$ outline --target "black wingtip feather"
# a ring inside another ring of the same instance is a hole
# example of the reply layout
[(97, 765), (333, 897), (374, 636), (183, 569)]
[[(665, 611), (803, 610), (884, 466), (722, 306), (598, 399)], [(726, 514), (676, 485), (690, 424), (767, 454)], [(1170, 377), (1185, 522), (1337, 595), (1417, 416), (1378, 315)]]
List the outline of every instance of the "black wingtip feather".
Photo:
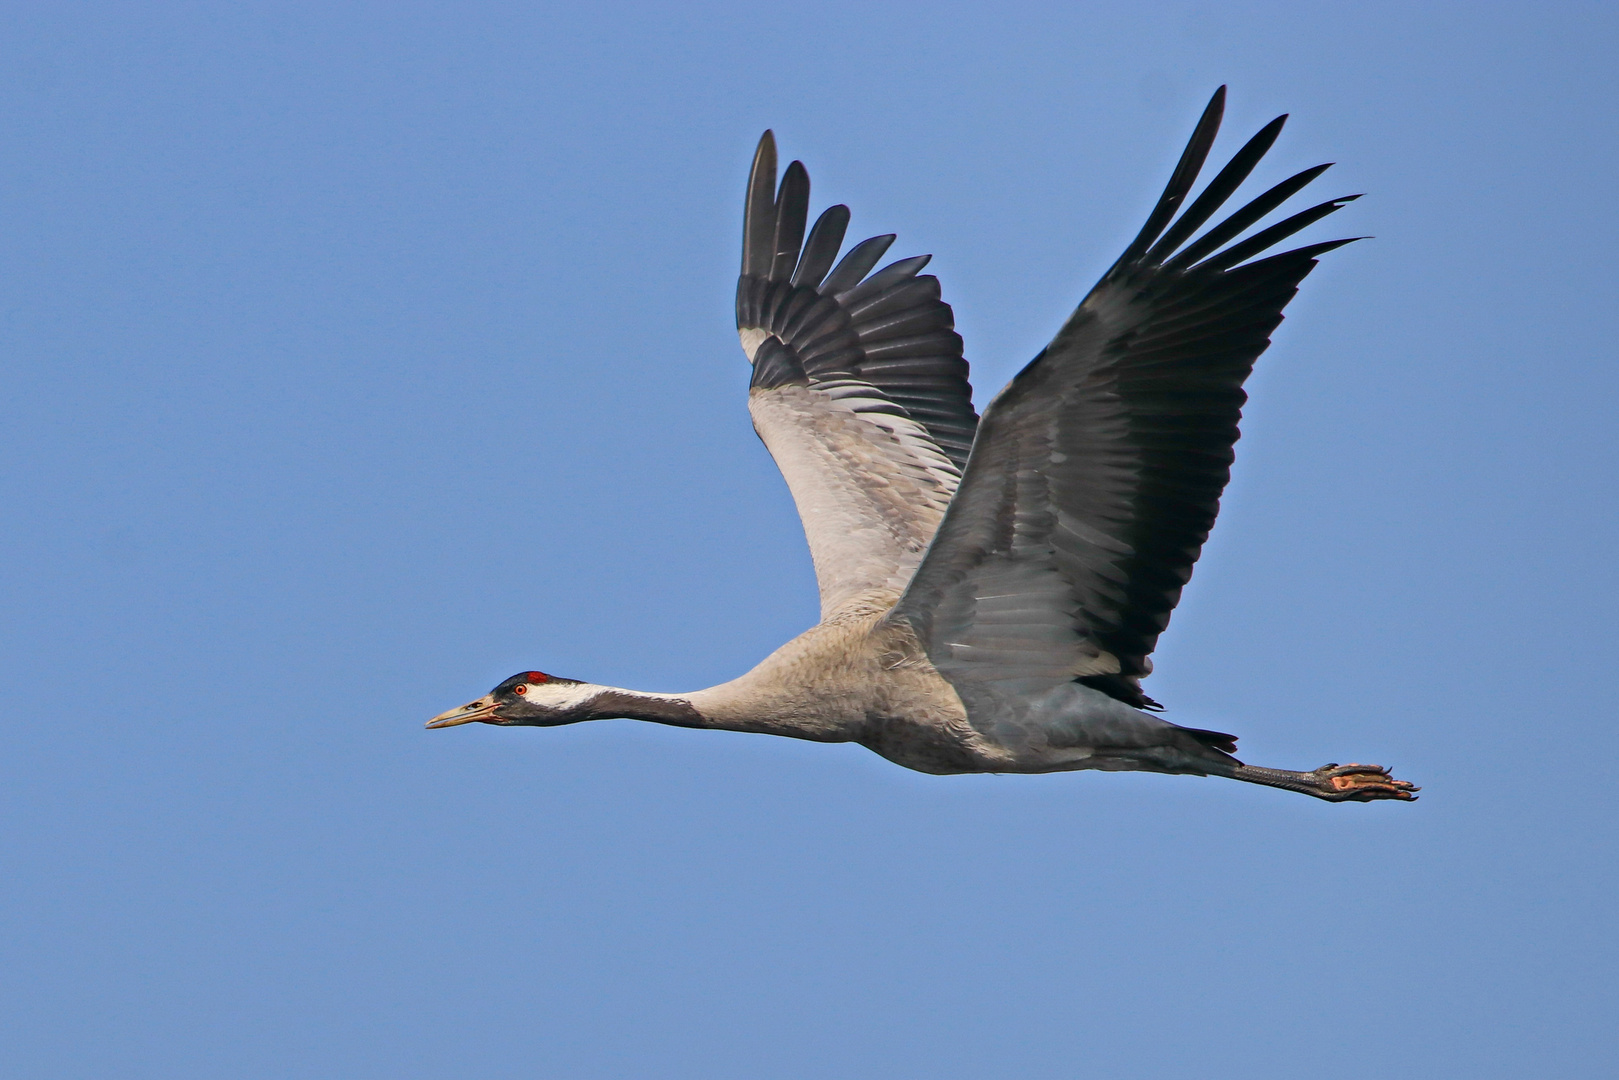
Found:
[(1277, 139), (1289, 116), (1283, 114), (1264, 126), (1238, 151), (1185, 212), (1167, 230), (1144, 256), (1144, 261), (1149, 263), (1160, 262), (1169, 256), (1199, 227), (1211, 217), (1248, 176)]
[(775, 199), (775, 207), (772, 252), (769, 276), (772, 281), (786, 281), (798, 263), (808, 212), (810, 183), (807, 172), (801, 162), (795, 160), (786, 169)]
[(846, 291), (857, 285), (876, 264), (896, 238), (896, 234), (882, 234), (863, 241), (851, 249), (822, 283), (818, 291), (824, 295), (835, 295)]
[(1161, 196), (1140, 232), (1117, 262), (1116, 268), (1121, 268), (1135, 262), (1152, 244), (1169, 223), (1191, 189), (1205, 161), (1220, 127), (1226, 96), (1226, 88), (1223, 84), (1214, 93), (1199, 120)]
[(744, 220), (744, 236), (741, 273), (746, 276), (767, 277), (774, 257), (775, 201), (777, 159), (773, 132), (767, 128), (758, 142), (750, 173), (745, 201)]
[(1328, 252), (1358, 241), (1373, 238), (1369, 236), (1357, 236), (1321, 242), (1292, 249), (1246, 265), (1244, 268), (1257, 266), (1286, 258), (1292, 258), (1302, 260), (1312, 260)]
[(932, 259), (931, 253), (899, 260), (890, 264), (852, 288), (838, 295), (838, 299), (854, 312), (858, 311), (863, 301), (886, 291), (908, 278), (916, 276)]
[(824, 211), (811, 229), (800, 260), (792, 278), (792, 285), (814, 289), (819, 287), (833, 265), (846, 233), (850, 218), (850, 211), (846, 205), (837, 204)]
[(1214, 271), (1226, 270), (1264, 251), (1316, 221), (1340, 209), (1361, 196), (1352, 195), (1326, 201), (1293, 215), (1241, 242), (1197, 264), (1195, 268)]
[(1332, 163), (1324, 163), (1301, 171), (1272, 187), (1234, 212), (1230, 216), (1165, 263), (1164, 268), (1171, 271), (1182, 270), (1217, 250), (1310, 183), (1331, 167)]

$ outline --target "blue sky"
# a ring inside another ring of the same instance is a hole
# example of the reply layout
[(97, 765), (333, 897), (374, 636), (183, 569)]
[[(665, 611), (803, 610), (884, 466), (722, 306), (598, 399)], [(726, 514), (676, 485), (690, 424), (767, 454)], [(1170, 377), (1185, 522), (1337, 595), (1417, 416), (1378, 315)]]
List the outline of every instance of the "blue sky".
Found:
[[(0, 12), (0, 572), (0, 1072), (27, 1077), (1249, 1077), (1395, 1070), (1430, 1077), (1597, 1076), (1615, 1060), (1616, 513), (1616, 17), (1607, 5), (719, 5), (460, 5), (6, 5)], [(1247, 761), (1287, 767), (1372, 759), (1425, 786), (1417, 805), (1337, 806), (1227, 782), (1146, 775), (925, 778), (856, 748), (613, 722), (557, 730), (421, 729), (423, 720), (526, 668), (646, 689), (685, 690), (733, 677), (817, 617), (810, 563), (787, 491), (750, 429), (731, 309), (745, 168), (762, 128), (810, 168), (814, 206), (848, 202), (856, 235), (897, 231), (896, 256), (931, 251), (984, 401), (1036, 351), (1140, 225), (1208, 94), (1231, 84), (1222, 155), (1279, 111), (1295, 115), (1255, 182), (1334, 159), (1315, 192), (1369, 194), (1306, 236), (1375, 235), (1326, 257), (1260, 363), (1224, 511), (1147, 686), (1179, 722), (1239, 733)]]

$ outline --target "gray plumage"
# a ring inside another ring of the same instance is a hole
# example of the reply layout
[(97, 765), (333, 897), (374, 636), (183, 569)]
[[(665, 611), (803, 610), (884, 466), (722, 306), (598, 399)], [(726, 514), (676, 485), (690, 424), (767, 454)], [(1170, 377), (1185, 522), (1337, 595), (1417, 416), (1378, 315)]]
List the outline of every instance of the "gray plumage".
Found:
[(1237, 238), (1326, 169), (1318, 165), (1276, 185), (1198, 236), (1278, 137), (1286, 117), (1263, 127), (1189, 204), (1190, 193), (1218, 132), (1225, 88), (1214, 95), (1145, 226), (1047, 346), (977, 417), (959, 335), (924, 254), (876, 267), (895, 237), (873, 236), (838, 257), (851, 216), (833, 205), (807, 231), (810, 179), (798, 161), (778, 181), (774, 136), (764, 133), (748, 180), (736, 307), (739, 338), (753, 367), (748, 404), (757, 431), (781, 469), (801, 514), (821, 593), (822, 622), (731, 683), (684, 695), (644, 694), (523, 672), (480, 700), (436, 718), (431, 727), (480, 721), (545, 726), (607, 716), (861, 743), (903, 765), (926, 772), (1039, 772), (1092, 769), (1221, 775), (1337, 800), (1412, 799), (1415, 788), (1376, 766), (1347, 765), (1302, 772), (1249, 767), (1234, 757), (1235, 737), (1166, 722), (1139, 683), (1211, 529), (1234, 456), (1246, 380), (1293, 294), (1323, 253), (1352, 241), (1345, 238), (1264, 255), (1283, 240), (1357, 196), (1323, 202), (1241, 240)]

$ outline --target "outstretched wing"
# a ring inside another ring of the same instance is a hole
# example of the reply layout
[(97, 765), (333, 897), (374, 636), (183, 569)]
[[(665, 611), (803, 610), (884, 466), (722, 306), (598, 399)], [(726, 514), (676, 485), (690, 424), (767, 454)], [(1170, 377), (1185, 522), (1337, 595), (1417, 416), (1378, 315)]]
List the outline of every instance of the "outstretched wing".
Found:
[(1215, 520), (1232, 461), (1247, 378), (1292, 297), (1320, 254), (1351, 241), (1335, 239), (1247, 262), (1357, 196), (1321, 203), (1233, 244), (1236, 238), (1328, 167), (1309, 168), (1269, 190), (1196, 239), (1190, 239), (1243, 181), (1280, 132), (1285, 116), (1264, 127), (1179, 215), (1218, 130), (1226, 92), (1222, 86), (1208, 105), (1160, 200), (1140, 233), (1049, 344), (987, 408), (962, 486), (925, 561), (895, 611), (915, 626), (933, 662), (956, 685), (1078, 679), (1138, 707), (1155, 706), (1138, 686)]
[(863, 596), (886, 607), (907, 586), (957, 487), (977, 426), (961, 342), (935, 276), (919, 274), (930, 256), (903, 259), (867, 276), (895, 238), (889, 234), (858, 243), (834, 266), (850, 217), (846, 205), (826, 209), (805, 238), (810, 184), (801, 162), (789, 165), (777, 189), (775, 140), (768, 130), (759, 142), (748, 186), (741, 273), (737, 294), (737, 325), (744, 350), (753, 366), (749, 406), (754, 425), (789, 484), (809, 541), (820, 588), (823, 618)]

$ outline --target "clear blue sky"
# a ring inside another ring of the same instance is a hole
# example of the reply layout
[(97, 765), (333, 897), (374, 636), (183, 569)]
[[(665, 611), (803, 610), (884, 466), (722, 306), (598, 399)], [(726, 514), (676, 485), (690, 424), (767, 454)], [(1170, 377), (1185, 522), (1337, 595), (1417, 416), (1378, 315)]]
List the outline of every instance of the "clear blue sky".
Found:
[[(1616, 1070), (1615, 969), (1619, 381), (1614, 342), (1619, 23), (1611, 5), (1213, 4), (574, 6), (578, 5), (7, 4), (0, 14), (0, 1074), (19, 1077), (983, 1078), (1584, 1077)], [(861, 749), (613, 722), (556, 730), (422, 729), (423, 720), (526, 668), (648, 689), (686, 690), (734, 676), (817, 617), (809, 559), (784, 485), (750, 429), (731, 311), (745, 167), (765, 126), (810, 167), (816, 207), (847, 201), (856, 233), (899, 232), (895, 255), (932, 252), (984, 401), (1035, 352), (1138, 227), (1210, 91), (1231, 84), (1224, 153), (1279, 111), (1295, 116), (1258, 180), (1335, 159), (1319, 195), (1370, 194), (1306, 236), (1375, 235), (1326, 258), (1261, 362), (1224, 511), (1147, 687), (1179, 722), (1239, 733), (1248, 760), (1288, 768), (1369, 759), (1425, 785), (1417, 805), (1336, 806), (1225, 781), (1130, 775), (934, 778), (908, 773)]]

